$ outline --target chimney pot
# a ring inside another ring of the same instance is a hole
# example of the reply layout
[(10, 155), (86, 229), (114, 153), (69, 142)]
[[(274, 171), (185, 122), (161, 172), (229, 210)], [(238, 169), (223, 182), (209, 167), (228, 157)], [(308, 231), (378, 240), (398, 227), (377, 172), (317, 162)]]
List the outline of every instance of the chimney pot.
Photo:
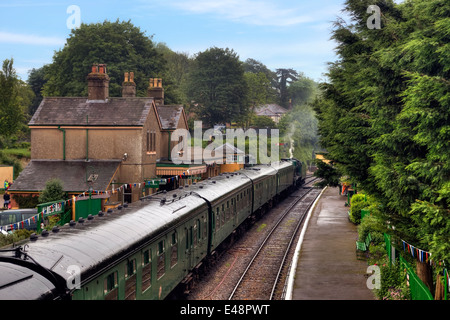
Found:
[(88, 86), (88, 100), (104, 100), (108, 99), (109, 95), (109, 78), (106, 72), (106, 64), (94, 64), (92, 67), (92, 72), (87, 76)]
[(134, 72), (125, 72), (124, 75), (124, 81), (122, 85), (122, 97), (135, 97), (136, 95), (136, 85), (134, 82)]
[(162, 79), (160, 78), (150, 78), (149, 81), (149, 86), (147, 90), (147, 96), (150, 97), (154, 98), (155, 102), (155, 104), (159, 105), (163, 105), (164, 103), (164, 90), (162, 86)]

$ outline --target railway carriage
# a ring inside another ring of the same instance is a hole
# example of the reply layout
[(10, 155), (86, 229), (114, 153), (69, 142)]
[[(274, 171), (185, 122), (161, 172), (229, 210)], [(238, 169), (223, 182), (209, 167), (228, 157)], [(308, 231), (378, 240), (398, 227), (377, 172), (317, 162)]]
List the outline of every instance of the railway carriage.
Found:
[(0, 252), (0, 270), (10, 270), (0, 273), (0, 299), (37, 299), (41, 298), (90, 300), (95, 299), (163, 299), (181, 284), (188, 282), (191, 276), (215, 250), (255, 213), (295, 185), (298, 169), (293, 161), (282, 161), (271, 165), (260, 165), (212, 178), (184, 188), (146, 197), (135, 203), (75, 222), (33, 238), (23, 247), (17, 247), (8, 251)]

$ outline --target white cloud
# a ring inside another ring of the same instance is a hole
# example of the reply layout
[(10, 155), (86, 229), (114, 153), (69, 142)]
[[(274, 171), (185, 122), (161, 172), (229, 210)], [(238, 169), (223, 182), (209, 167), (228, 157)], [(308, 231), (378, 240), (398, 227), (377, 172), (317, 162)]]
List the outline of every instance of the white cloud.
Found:
[(41, 45), (56, 46), (54, 45), (60, 46), (64, 45), (65, 39), (60, 38), (56, 37), (41, 36), (29, 34), (20, 34), (0, 31), (0, 43), (13, 44)]
[(175, 0), (167, 3), (171, 6), (193, 14), (209, 14), (214, 15), (214, 18), (223, 18), (237, 22), (254, 25), (277, 26), (290, 26), (313, 21), (313, 17), (301, 13), (299, 9), (292, 8), (288, 9), (282, 8), (272, 3), (266, 1), (256, 0), (232, 0), (222, 1), (200, 0)]

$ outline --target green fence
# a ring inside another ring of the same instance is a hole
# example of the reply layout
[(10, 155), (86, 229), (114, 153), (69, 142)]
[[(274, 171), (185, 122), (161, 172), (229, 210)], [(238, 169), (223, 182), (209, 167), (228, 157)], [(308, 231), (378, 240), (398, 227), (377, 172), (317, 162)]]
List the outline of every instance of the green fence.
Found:
[[(428, 288), (423, 282), (417, 275), (414, 270), (404, 258), (399, 254), (399, 260), (403, 267), (406, 269), (408, 277), (407, 280), (409, 284), (411, 296), (411, 300), (434, 300), (432, 295)], [(395, 246), (393, 246), (391, 240), (391, 236), (385, 233), (384, 234), (384, 238), (386, 246), (386, 251), (390, 262), (395, 263), (397, 259)]]
[(95, 215), (99, 214), (97, 213), (102, 210), (102, 204), (101, 199), (88, 199), (84, 200), (77, 200), (75, 203), (75, 220), (77, 220), (81, 217), (85, 218), (90, 214)]
[[(42, 232), (41, 224), (46, 217), (57, 215), (59, 216), (59, 221), (56, 223), (59, 225), (63, 225), (73, 219), (72, 206), (67, 206), (67, 202), (64, 200), (55, 201), (37, 205), (38, 213), (37, 232)], [(102, 210), (102, 199), (87, 199), (85, 200), (79, 200), (75, 202), (75, 213), (74, 217), (76, 221), (81, 217), (86, 218), (89, 214), (96, 215)]]
[(406, 269), (408, 275), (408, 279), (411, 295), (411, 300), (434, 300), (432, 295), (428, 288), (420, 279), (406, 260), (401, 256), (399, 256), (400, 262)]
[[(398, 255), (398, 259), (407, 272), (407, 280), (409, 284), (411, 296), (411, 300), (434, 300), (433, 296), (427, 286), (423, 282), (417, 275), (414, 270), (404, 258), (400, 255)], [(391, 238), (389, 234), (384, 233), (385, 249), (390, 263), (397, 263), (397, 252), (396, 247), (392, 245)], [(370, 241), (370, 235), (369, 233), (364, 242), (360, 241), (357, 241), (356, 244), (357, 249), (361, 251), (367, 251), (369, 244), (366, 242)], [(361, 212), (361, 219), (370, 214), (370, 210), (366, 210), (362, 209)], [(446, 288), (447, 291), (447, 285)]]

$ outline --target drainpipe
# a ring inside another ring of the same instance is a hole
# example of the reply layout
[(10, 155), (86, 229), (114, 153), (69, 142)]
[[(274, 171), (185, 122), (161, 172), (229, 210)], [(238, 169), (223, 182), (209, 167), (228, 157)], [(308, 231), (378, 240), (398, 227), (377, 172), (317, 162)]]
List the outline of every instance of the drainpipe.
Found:
[(58, 125), (58, 130), (62, 131), (63, 133), (63, 160), (66, 160), (66, 133), (65, 129), (61, 129), (60, 125), (59, 127)]
[[(86, 130), (86, 161), (89, 161), (89, 152), (88, 135), (89, 130), (87, 127)], [(88, 115), (86, 115), (86, 123), (88, 126)]]
[(171, 149), (170, 151), (171, 147), (171, 133), (173, 132), (169, 131), (168, 146), (168, 158), (170, 162), (171, 158)]

